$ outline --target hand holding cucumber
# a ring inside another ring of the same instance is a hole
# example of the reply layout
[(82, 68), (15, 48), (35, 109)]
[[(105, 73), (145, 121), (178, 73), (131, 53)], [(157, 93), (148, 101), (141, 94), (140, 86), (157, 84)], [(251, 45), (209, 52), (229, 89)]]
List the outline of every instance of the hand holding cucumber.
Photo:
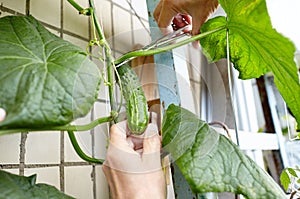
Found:
[(112, 126), (110, 130), (110, 143), (107, 152), (107, 156), (103, 166), (103, 170), (109, 185), (113, 199), (121, 198), (124, 199), (128, 198), (132, 199), (139, 198), (146, 198), (164, 199), (166, 195), (166, 187), (164, 175), (161, 164), (160, 152), (161, 146), (161, 139), (158, 133), (157, 125), (152, 119), (152, 123), (149, 123), (144, 133), (140, 135), (131, 134), (128, 128), (127, 121), (120, 122)]

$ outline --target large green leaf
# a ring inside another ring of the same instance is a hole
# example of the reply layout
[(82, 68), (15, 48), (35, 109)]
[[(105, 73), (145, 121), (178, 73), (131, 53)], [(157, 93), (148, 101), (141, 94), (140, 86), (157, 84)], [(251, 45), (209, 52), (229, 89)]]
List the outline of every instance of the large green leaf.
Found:
[[(274, 74), (277, 87), (282, 95), (287, 104), (295, 116), (300, 125), (300, 87), (297, 69), (294, 59), (295, 48), (292, 42), (277, 32), (272, 26), (267, 10), (265, 0), (218, 0), (227, 14), (227, 21), (225, 17), (218, 17), (210, 20), (202, 26), (201, 32), (205, 32), (226, 25), (229, 33), (230, 59), (236, 68), (240, 73), (239, 77), (242, 79), (256, 78), (270, 71)], [(226, 58), (226, 30), (212, 34), (200, 40), (202, 46), (207, 57), (212, 61), (216, 61), (222, 58)]]
[(100, 81), (100, 74), (97, 67), (80, 48), (54, 35), (47, 30), (36, 20), (32, 17), (14, 16), (0, 18), (0, 103), (0, 107), (4, 108), (7, 112), (7, 118), (2, 122), (0, 122), (0, 128), (19, 128), (24, 127), (35, 128), (66, 124), (79, 117), (87, 114), (96, 99), (98, 89)]
[(43, 184), (36, 184), (36, 175), (35, 175), (28, 177), (19, 176), (0, 170), (0, 198), (3, 199), (46, 199), (44, 198), (53, 199), (72, 199), (72, 197), (66, 195), (61, 192), (54, 187), (49, 185)]
[(192, 113), (184, 109), (174, 105), (170, 105), (167, 110), (164, 116), (162, 132), (163, 134), (163, 146), (173, 157), (184, 176), (187, 180), (192, 190), (197, 193), (210, 192), (232, 192), (243, 195), (250, 199), (281, 199), (286, 198), (284, 193), (275, 181), (253, 161), (240, 150), (237, 146), (224, 136), (218, 133), (204, 122), (199, 119)]

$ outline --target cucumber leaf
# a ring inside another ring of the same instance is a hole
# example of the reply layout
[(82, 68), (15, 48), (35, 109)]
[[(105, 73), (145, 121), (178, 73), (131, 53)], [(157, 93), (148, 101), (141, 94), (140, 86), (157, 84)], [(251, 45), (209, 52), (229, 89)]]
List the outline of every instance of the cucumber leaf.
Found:
[(241, 151), (237, 146), (224, 136), (218, 133), (206, 123), (197, 118), (194, 114), (180, 107), (171, 104), (166, 111), (164, 116), (162, 129), (163, 137), (162, 143), (165, 150), (170, 153), (193, 191), (197, 193), (212, 192), (231, 192), (241, 194), (250, 199), (258, 198), (263, 199), (281, 199), (286, 198), (284, 193), (276, 182), (252, 160)]
[[(300, 87), (297, 69), (294, 59), (295, 48), (293, 43), (275, 30), (272, 26), (268, 13), (265, 0), (218, 0), (227, 14), (227, 18), (223, 17), (216, 17), (206, 22), (201, 29), (202, 33), (226, 25), (229, 35), (230, 59), (234, 66), (239, 72), (239, 78), (243, 79), (256, 78), (271, 71), (275, 77), (275, 82), (278, 89), (300, 125)], [(210, 61), (216, 61), (222, 58), (226, 58), (226, 29), (212, 34), (200, 40), (204, 52)]]
[(72, 197), (66, 195), (58, 190), (54, 187), (50, 185), (42, 184), (36, 184), (36, 175), (31, 176), (29, 177), (19, 176), (0, 170), (0, 198), (21, 199), (46, 199), (44, 198), (53, 199), (72, 199)]
[(69, 123), (79, 117), (86, 115), (90, 110), (96, 99), (98, 89), (100, 81), (100, 72), (96, 65), (90, 60), (85, 52), (80, 48), (56, 36), (43, 27), (40, 23), (31, 16), (7, 16), (0, 19), (0, 106), (7, 111), (7, 118), (0, 124), (0, 128), (34, 128), (63, 125)]
[(287, 168), (288, 171), (291, 175), (292, 176), (296, 178), (298, 178), (297, 172), (292, 168)]
[(280, 181), (284, 189), (287, 191), (289, 186), (291, 182), (291, 181), (286, 169), (284, 169), (281, 174), (280, 177)]

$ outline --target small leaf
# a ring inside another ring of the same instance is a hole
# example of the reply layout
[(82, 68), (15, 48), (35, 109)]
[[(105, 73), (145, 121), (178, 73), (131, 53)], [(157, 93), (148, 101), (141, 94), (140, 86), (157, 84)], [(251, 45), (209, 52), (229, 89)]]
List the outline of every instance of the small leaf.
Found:
[(288, 174), (286, 169), (284, 169), (281, 174), (280, 177), (280, 181), (285, 190), (287, 190), (290, 184), (291, 183), (290, 178)]
[(52, 199), (72, 199), (72, 197), (66, 195), (58, 190), (54, 187), (49, 185), (43, 184), (36, 184), (35, 179), (36, 181), (36, 176), (34, 175), (29, 177), (19, 176), (0, 170), (0, 198), (7, 199), (5, 198), (17, 199), (26, 198), (43, 199), (47, 198)]
[(98, 89), (100, 81), (100, 73), (97, 67), (80, 48), (52, 34), (31, 16), (7, 16), (0, 19), (0, 106), (6, 110), (7, 116), (3, 122), (0, 122), (0, 128), (35, 128), (62, 125), (69, 123), (79, 117), (86, 115), (90, 110), (96, 99)]
[(284, 199), (285, 195), (277, 183), (263, 170), (252, 160), (247, 156), (233, 143), (224, 136), (218, 133), (206, 123), (190, 112), (184, 109), (174, 105), (170, 105), (166, 111), (163, 120), (162, 135), (163, 133), (163, 148), (170, 153), (186, 179), (193, 191), (197, 193), (214, 192), (231, 192), (239, 194), (243, 194), (246, 198), (252, 199), (256, 198), (263, 199)]
[(218, 0), (227, 14), (227, 18), (223, 17), (212, 18), (203, 25), (201, 29), (202, 34), (220, 27), (226, 26), (227, 30), (219, 31), (201, 39), (200, 42), (204, 52), (211, 61), (216, 61), (222, 58), (226, 58), (226, 31), (228, 30), (230, 52), (230, 59), (234, 66), (240, 73), (239, 78), (243, 79), (256, 78), (271, 71), (274, 75), (276, 85), (288, 106), (294, 114), (298, 124), (300, 124), (300, 86), (297, 67), (294, 59), (295, 47), (293, 43), (275, 30), (272, 26), (268, 13), (265, 0)]
[(293, 176), (297, 178), (298, 177), (296, 171), (295, 170), (291, 168), (287, 168), (288, 172)]

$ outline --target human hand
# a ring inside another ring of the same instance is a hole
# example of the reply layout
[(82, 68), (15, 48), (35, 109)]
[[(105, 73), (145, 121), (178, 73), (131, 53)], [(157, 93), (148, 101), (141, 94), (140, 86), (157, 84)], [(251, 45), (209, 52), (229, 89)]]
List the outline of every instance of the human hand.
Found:
[(4, 120), (6, 115), (6, 113), (4, 109), (2, 108), (0, 108), (0, 122)]
[(150, 123), (144, 133), (139, 136), (128, 134), (130, 133), (127, 127), (127, 121), (123, 121), (112, 126), (110, 130), (110, 143), (107, 152), (106, 160), (103, 165), (103, 170), (109, 185), (111, 193), (113, 199), (160, 199), (166, 199), (166, 186), (165, 179), (161, 164), (160, 152), (161, 146), (161, 140), (158, 134), (158, 129), (156, 124)]
[(173, 21), (173, 26), (177, 29), (182, 27), (188, 24), (192, 24), (192, 34), (195, 35), (200, 33), (200, 29), (203, 24), (207, 19), (212, 12), (217, 8), (218, 4), (218, 0), (161, 0), (158, 4), (154, 12), (154, 17), (158, 24), (161, 29), (165, 29), (164, 33), (167, 33), (171, 31), (171, 24)]

